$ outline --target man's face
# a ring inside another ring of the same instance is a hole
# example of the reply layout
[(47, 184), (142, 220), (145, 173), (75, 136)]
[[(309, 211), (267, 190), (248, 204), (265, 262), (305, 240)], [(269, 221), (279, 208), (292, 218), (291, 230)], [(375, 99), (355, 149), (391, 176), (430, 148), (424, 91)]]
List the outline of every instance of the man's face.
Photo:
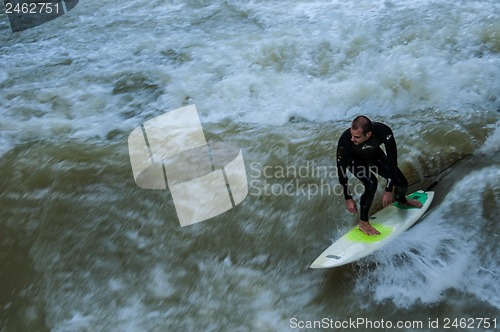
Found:
[(362, 128), (357, 128), (359, 129), (355, 130), (352, 128), (350, 129), (351, 137), (351, 141), (356, 145), (362, 144), (370, 138), (372, 133), (371, 131), (369, 132), (365, 135), (362, 133)]

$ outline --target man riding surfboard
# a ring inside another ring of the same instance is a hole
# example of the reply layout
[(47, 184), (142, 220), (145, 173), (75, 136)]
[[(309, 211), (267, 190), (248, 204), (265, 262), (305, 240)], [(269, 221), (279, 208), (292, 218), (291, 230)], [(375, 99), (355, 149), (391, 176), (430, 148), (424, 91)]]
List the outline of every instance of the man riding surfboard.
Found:
[[(397, 146), (392, 131), (386, 124), (371, 121), (368, 117), (362, 115), (355, 118), (352, 122), (351, 127), (342, 134), (339, 140), (337, 150), (337, 165), (339, 181), (342, 186), (347, 210), (352, 213), (358, 212), (356, 204), (349, 192), (347, 173), (347, 169), (361, 181), (365, 189), (360, 200), (360, 213), (359, 230), (368, 235), (377, 235), (381, 233), (369, 223), (368, 214), (377, 188), (378, 182), (374, 172), (388, 180), (382, 199), (382, 206), (386, 207), (396, 201), (403, 205), (420, 208), (422, 204), (417, 200), (407, 200), (405, 196), (408, 186), (408, 181), (397, 165)], [(379, 147), (384, 144), (387, 154)]]

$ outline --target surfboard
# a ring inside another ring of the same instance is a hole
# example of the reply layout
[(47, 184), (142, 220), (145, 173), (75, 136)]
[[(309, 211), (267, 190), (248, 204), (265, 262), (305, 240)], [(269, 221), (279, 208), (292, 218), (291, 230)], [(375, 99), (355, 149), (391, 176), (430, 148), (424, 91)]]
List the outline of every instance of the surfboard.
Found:
[(382, 234), (378, 235), (365, 235), (357, 226), (341, 237), (330, 246), (310, 265), (310, 268), (317, 269), (338, 267), (355, 261), (365, 257), (373, 253), (400, 235), (418, 221), (428, 209), (434, 197), (434, 192), (419, 190), (407, 196), (408, 199), (417, 199), (422, 203), (423, 207), (417, 208), (404, 206), (396, 202), (372, 215), (369, 222)]

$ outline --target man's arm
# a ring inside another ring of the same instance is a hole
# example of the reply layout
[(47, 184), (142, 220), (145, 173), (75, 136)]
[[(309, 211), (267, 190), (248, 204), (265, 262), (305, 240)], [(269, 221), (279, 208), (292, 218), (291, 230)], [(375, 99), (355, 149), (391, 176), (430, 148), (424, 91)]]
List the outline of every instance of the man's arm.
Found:
[(388, 159), (388, 166), (389, 176), (387, 179), (387, 184), (385, 190), (392, 192), (393, 188), (393, 180), (395, 177), (397, 170), (397, 149), (396, 142), (392, 130), (387, 125), (381, 124), (380, 128), (382, 132), (379, 134), (383, 144), (384, 144)]
[(352, 197), (349, 193), (348, 186), (347, 170), (350, 157), (350, 131), (346, 130), (342, 135), (339, 140), (337, 148), (337, 170), (339, 181), (343, 188), (343, 193), (346, 200), (352, 199)]

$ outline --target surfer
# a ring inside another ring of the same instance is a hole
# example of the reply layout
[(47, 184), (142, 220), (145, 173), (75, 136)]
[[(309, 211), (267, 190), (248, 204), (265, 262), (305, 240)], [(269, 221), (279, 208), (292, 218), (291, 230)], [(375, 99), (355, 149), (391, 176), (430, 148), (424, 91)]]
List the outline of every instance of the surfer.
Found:
[[(405, 196), (408, 186), (408, 181), (397, 165), (397, 146), (392, 131), (387, 125), (377, 122), (372, 122), (367, 116), (358, 116), (352, 122), (351, 127), (342, 134), (339, 140), (337, 150), (337, 165), (339, 181), (343, 188), (343, 192), (346, 202), (346, 207), (349, 212), (354, 213), (358, 212), (356, 204), (349, 192), (348, 186), (347, 169), (363, 183), (364, 191), (360, 200), (360, 213), (359, 230), (368, 235), (376, 235), (381, 233), (369, 223), (368, 214), (377, 188), (378, 182), (374, 172), (386, 179), (387, 183), (382, 199), (383, 207), (389, 206), (394, 200), (403, 205), (420, 208), (422, 204), (417, 200), (407, 200)], [(387, 154), (379, 147), (384, 144)]]

